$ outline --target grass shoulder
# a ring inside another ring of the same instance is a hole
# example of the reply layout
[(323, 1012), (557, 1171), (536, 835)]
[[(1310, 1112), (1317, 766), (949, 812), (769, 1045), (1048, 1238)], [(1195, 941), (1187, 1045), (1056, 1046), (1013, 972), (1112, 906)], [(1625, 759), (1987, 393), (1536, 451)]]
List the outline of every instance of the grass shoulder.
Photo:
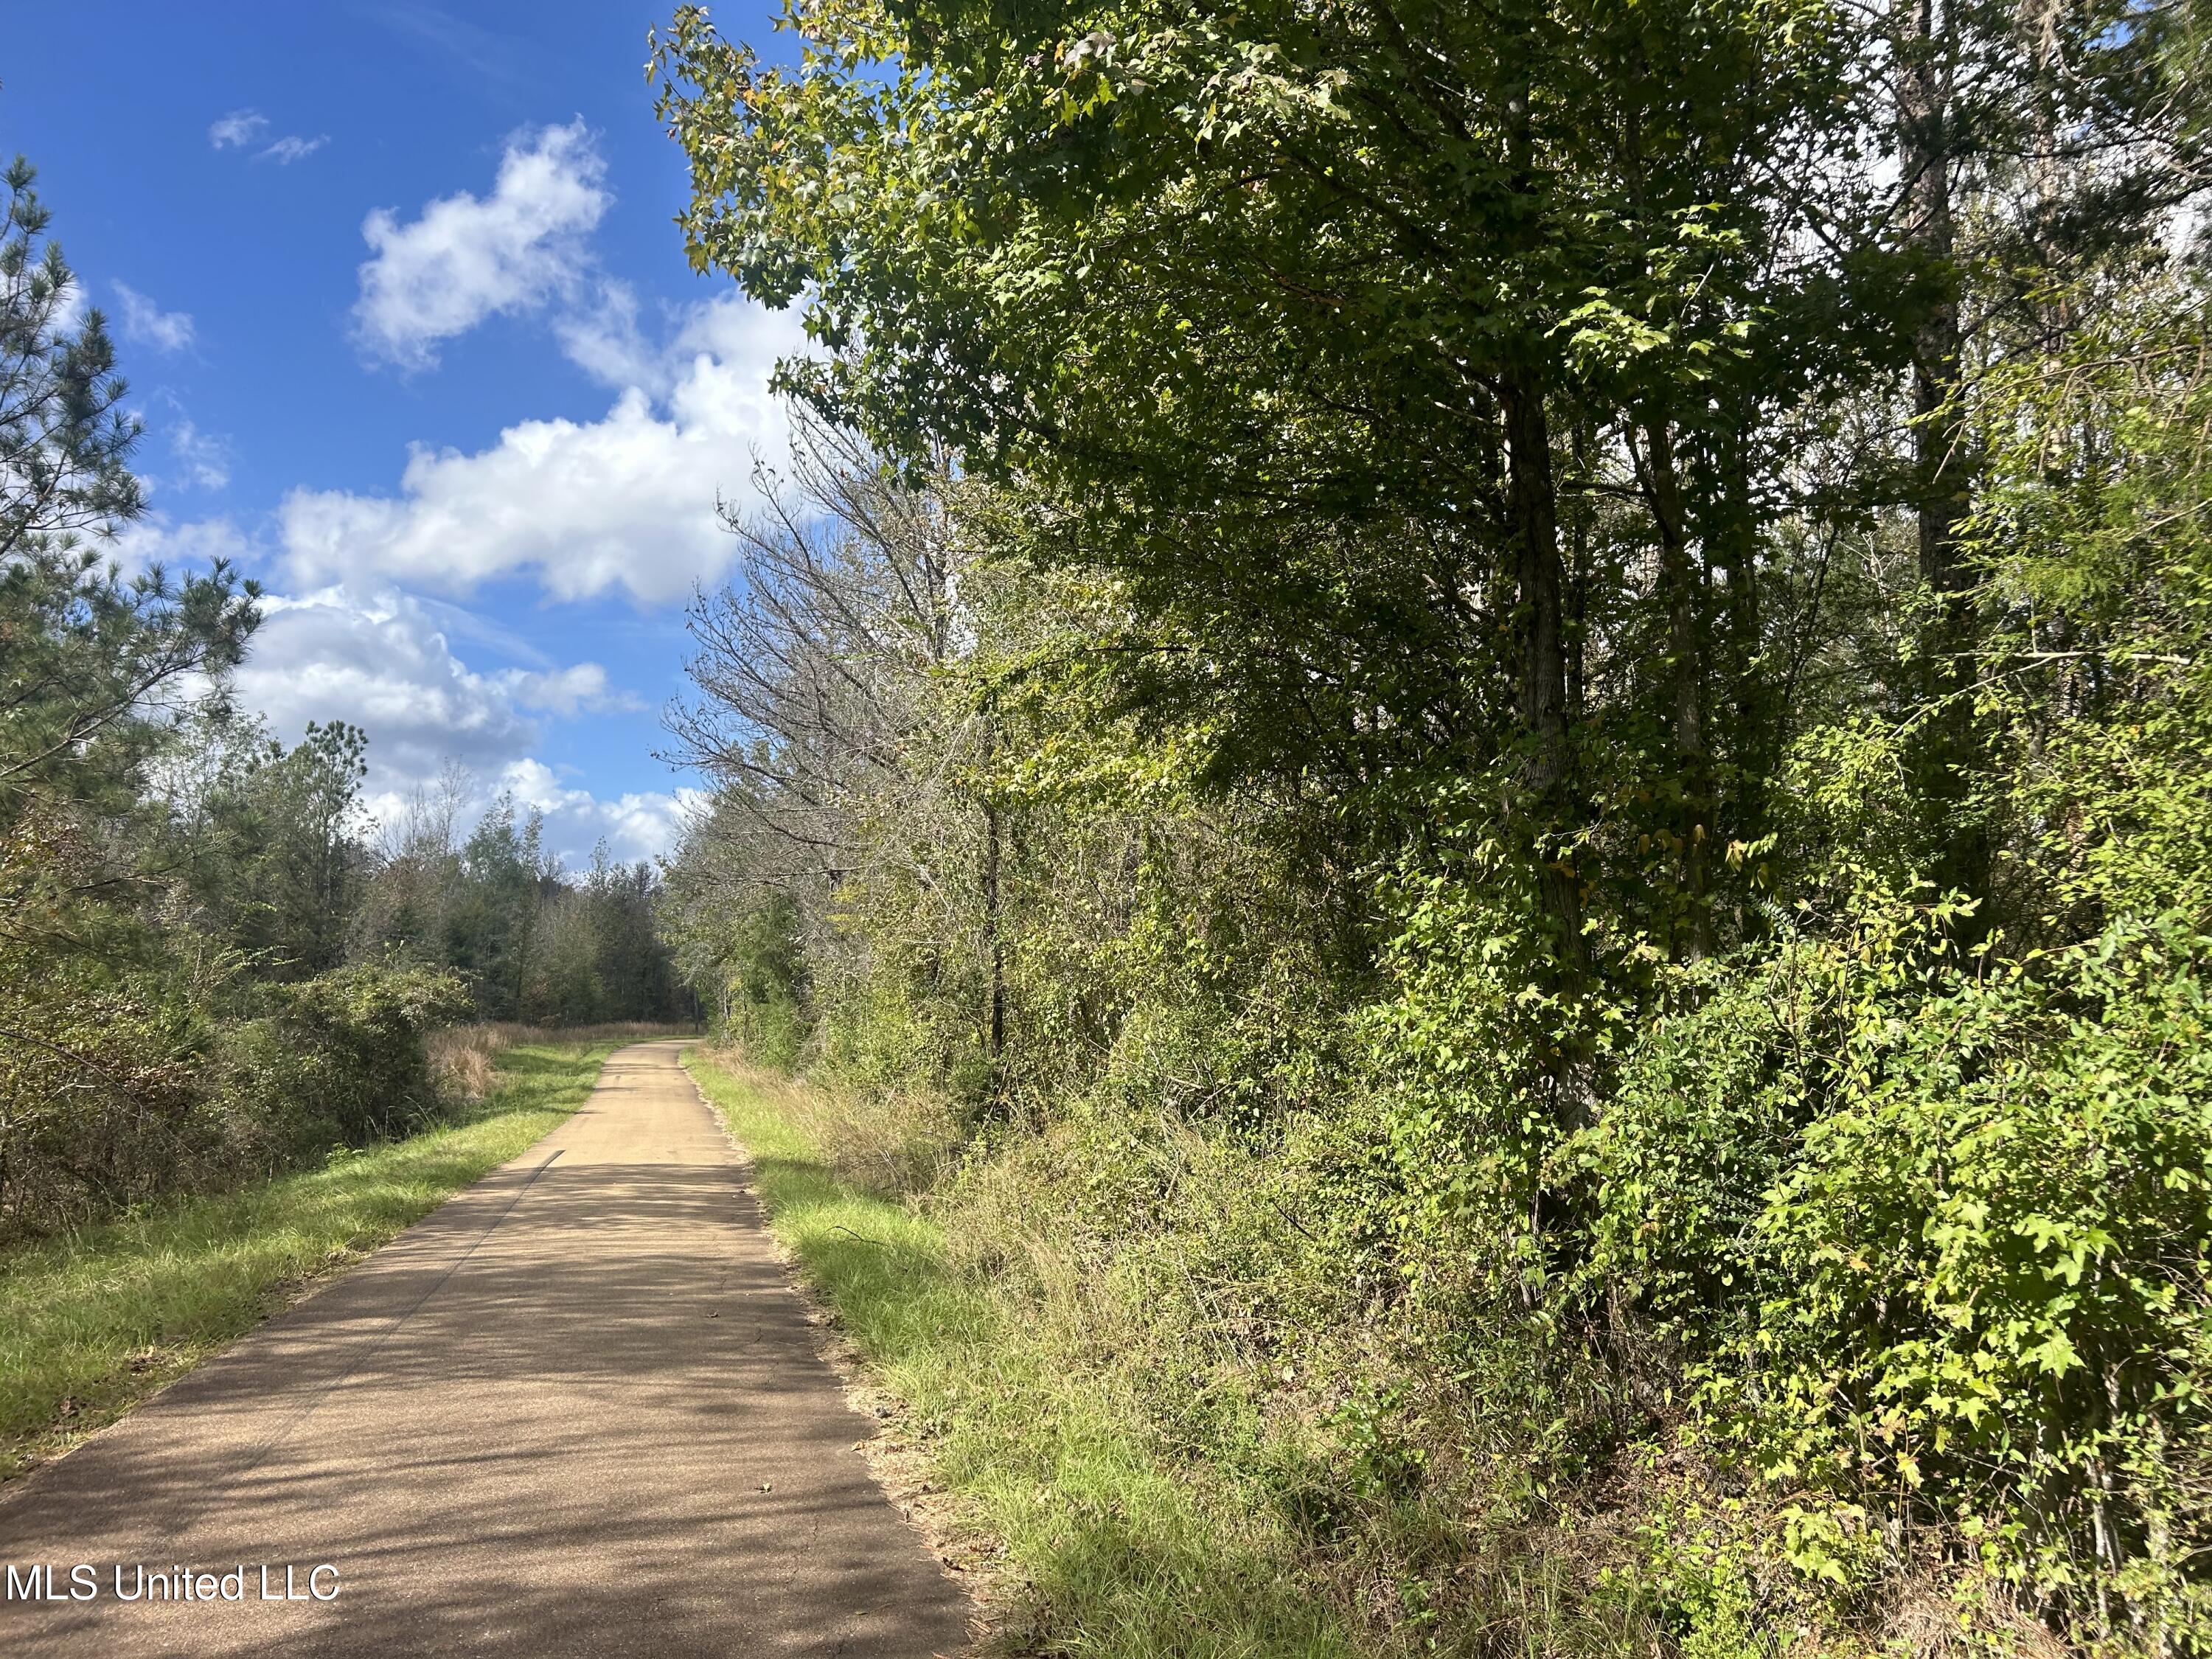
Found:
[(457, 1191), (528, 1147), (584, 1102), (617, 1041), (520, 1045), (497, 1055), (491, 1089), (459, 1120), (405, 1139), (334, 1157), (324, 1168), (167, 1204), (148, 1213), (0, 1252), (0, 1481), (73, 1446), (228, 1343), (368, 1255)]
[(769, 1223), (808, 1286), (833, 1312), (876, 1385), (905, 1404), (900, 1424), (999, 1570), (990, 1598), (1001, 1651), (1071, 1651), (1142, 1659), (1168, 1652), (1204, 1659), (1243, 1656), (1334, 1656), (1358, 1650), (1351, 1632), (1300, 1572), (1296, 1543), (1268, 1520), (1165, 1458), (1141, 1413), (1127, 1409), (1103, 1368), (1089, 1366), (1053, 1328), (1025, 1317), (1022, 1300), (960, 1259), (927, 1205), (897, 1194), (902, 1182), (868, 1178), (897, 1160), (896, 1134), (876, 1136), (855, 1115), (866, 1108), (742, 1065), (718, 1051), (692, 1048), (684, 1063), (751, 1162)]

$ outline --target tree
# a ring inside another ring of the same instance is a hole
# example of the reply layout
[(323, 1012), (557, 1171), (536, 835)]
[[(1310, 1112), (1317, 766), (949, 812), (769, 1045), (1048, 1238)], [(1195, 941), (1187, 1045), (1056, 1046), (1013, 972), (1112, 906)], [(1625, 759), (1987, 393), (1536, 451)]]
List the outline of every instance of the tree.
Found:
[[(1113, 571), (1143, 621), (1126, 654), (1146, 695), (1211, 700), (1225, 722), (1223, 775), (1257, 767), (1289, 780), (1332, 749), (1374, 805), (1421, 791), (1413, 777), (1487, 780), (1468, 796), (1496, 801), (1559, 993), (1577, 995), (1590, 956), (1650, 929), (1692, 953), (1710, 948), (1714, 849), (1739, 836), (1714, 820), (1721, 756), (1706, 732), (1712, 570), (1732, 567), (1731, 602), (1749, 606), (1752, 545), (1765, 502), (1744, 450), (1776, 410), (1863, 380), (1905, 328), (1877, 269), (1839, 274), (1808, 252), (1862, 204), (1831, 178), (1855, 143), (1847, 45), (1819, 7), (1275, 8), (1195, 25), (1173, 10), (1037, 17), (1026, 34), (975, 9), (793, 10), (800, 65), (767, 68), (685, 9), (659, 47), (664, 111), (694, 163), (690, 246), (773, 304), (805, 298), (810, 331), (839, 355), (786, 373), (804, 397), (899, 453), (936, 441), (978, 473), (1035, 491), (1028, 543), (1036, 557)], [(1656, 701), (1673, 737), (1662, 775), (1587, 704), (1590, 664), (1624, 647), (1652, 609), (1664, 617)], [(1642, 526), (1610, 527), (1658, 547), (1656, 581), (1620, 559), (1619, 593), (1590, 595), (1591, 562), (1566, 570), (1561, 527), (1626, 475), (1645, 507)], [(1626, 787), (1666, 801), (1681, 915), (1650, 915), (1646, 872), (1609, 857), (1596, 801)]]
[(792, 479), (765, 478), (768, 508), (756, 520), (725, 514), (742, 548), (738, 579), (692, 606), (694, 701), (672, 711), (678, 756), (720, 784), (719, 811), (692, 831), (696, 853), (718, 847), (748, 890), (738, 898), (754, 936), (726, 966), (744, 978), (746, 1006), (766, 1000), (780, 969), (736, 967), (736, 963), (773, 962), (795, 918), (819, 919), (831, 897), (849, 884), (883, 881), (911, 886), (927, 932), (950, 954), (962, 955), (969, 893), (947, 888), (963, 882), (981, 898), (977, 1027), (988, 1065), (997, 1067), (1006, 1045), (1007, 992), (999, 895), (1005, 830), (1001, 806), (979, 782), (988, 774), (995, 733), (988, 688), (974, 674), (957, 587), (981, 578), (965, 559), (955, 525), (960, 487), (945, 459), (902, 472), (849, 434), (805, 417), (797, 423)]
[(101, 313), (88, 309), (73, 333), (67, 325), (76, 285), (58, 245), (46, 237), (51, 216), (34, 192), (35, 170), (19, 155), (1, 177), (8, 191), (5, 238), (0, 244), (0, 561), (88, 531), (103, 536), (143, 511), (143, 490), (127, 463), (141, 428), (122, 408), (127, 386), (113, 373), (114, 357)]
[(13, 817), (35, 791), (73, 796), (124, 789), (149, 752), (168, 702), (179, 690), (234, 667), (258, 620), (258, 587), (221, 561), (209, 572), (173, 581), (157, 566), (126, 581), (83, 541), (102, 542), (143, 511), (143, 494), (128, 464), (141, 428), (122, 408), (125, 392), (100, 312), (91, 308), (70, 328), (76, 285), (58, 246), (46, 235), (51, 216), (33, 191), (34, 171), (20, 155), (3, 174), (9, 197), (4, 240), (0, 240), (0, 812)]
[(192, 897), (222, 935), (277, 977), (307, 978), (340, 966), (360, 898), (365, 863), (358, 789), (366, 772), (367, 734), (343, 722), (309, 723), (302, 741), (289, 752), (255, 722), (223, 721), (210, 732), (211, 772), (179, 806), (176, 856)]
[[(1168, 1219), (1205, 1162), (1270, 1182), (1308, 1148), (1306, 1206), (1278, 1208), (1329, 1265), (1325, 1290), (1388, 1304), (1412, 1331), (1385, 1367), (1428, 1377), (1397, 1427), (1450, 1442), (1432, 1467), (1484, 1468), (1521, 1443), (1528, 1490), (1587, 1478), (1593, 1514), (1688, 1446), (1719, 1474), (1637, 1520), (1662, 1539), (1752, 1493), (1790, 1566), (1726, 1593), (1780, 1629), (1786, 1572), (1849, 1585), (1861, 1612), (1929, 1575), (2117, 1651), (2190, 1652), (2206, 1638), (2205, 1124), (2197, 1087), (2207, 917), (2203, 538), (2202, 8), (2111, 3), (1336, 4), (1210, 9), (793, 1), (796, 62), (772, 66), (684, 7), (655, 48), (663, 113), (693, 166), (690, 252), (768, 303), (802, 306), (817, 352), (781, 383), (957, 527), (944, 653), (921, 670), (863, 627), (900, 552), (793, 520), (698, 617), (700, 702), (682, 718), (715, 793), (671, 877), (688, 963), (741, 1015), (787, 993), (802, 1005), (805, 1060), (890, 1092), (925, 1074), (974, 1099), (944, 1030), (988, 1000), (993, 1089), (1016, 1101), (991, 1179), (1125, 1264), (1249, 1243)], [(1658, 1585), (1668, 1638), (1723, 1651), (1750, 1637)], [(1306, 1299), (1235, 1352), (1254, 1376), (1309, 1339)], [(1453, 1516), (1511, 1501), (1474, 1475), (1435, 1500)], [(1734, 1559), (1741, 1532), (1684, 1545), (1680, 1559)]]

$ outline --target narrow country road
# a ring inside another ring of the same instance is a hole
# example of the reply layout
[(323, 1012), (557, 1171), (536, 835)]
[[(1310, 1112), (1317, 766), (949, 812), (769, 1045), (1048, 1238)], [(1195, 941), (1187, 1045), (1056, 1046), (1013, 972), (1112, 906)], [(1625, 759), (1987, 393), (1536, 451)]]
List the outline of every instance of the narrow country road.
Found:
[[(586, 1106), (526, 1153), (452, 1200), (344, 1279), (242, 1340), (94, 1442), (0, 1494), (0, 1565), (52, 1564), (59, 1595), (80, 1563), (96, 1571), (96, 1600), (0, 1604), (0, 1653), (27, 1655), (409, 1654), (928, 1656), (961, 1649), (969, 1607), (872, 1480), (856, 1444), (872, 1425), (847, 1406), (773, 1254), (735, 1152), (678, 1062), (680, 1044), (656, 1042), (618, 1052)], [(137, 1569), (244, 1574), (245, 1601), (118, 1601), (116, 1565), (129, 1593)]]

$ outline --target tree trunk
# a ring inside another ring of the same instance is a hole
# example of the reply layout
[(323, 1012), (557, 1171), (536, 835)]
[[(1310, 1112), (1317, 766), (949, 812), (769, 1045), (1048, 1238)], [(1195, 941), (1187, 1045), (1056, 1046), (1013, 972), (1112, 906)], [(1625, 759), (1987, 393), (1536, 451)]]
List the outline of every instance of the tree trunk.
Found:
[(1670, 720), (1680, 800), (1677, 821), (1679, 872), (1688, 913), (1676, 939), (1677, 953), (1696, 961), (1711, 953), (1709, 861), (1713, 830), (1713, 795), (1704, 720), (1704, 663), (1705, 653), (1697, 577), (1691, 557), (1670, 423), (1662, 417), (1644, 422), (1643, 460), (1646, 489), (1660, 544), (1660, 584), (1668, 617), (1668, 664), (1671, 693)]
[[(1724, 772), (1709, 760), (1714, 847), (1723, 854), (1734, 842), (1756, 843), (1768, 834), (1771, 781), (1778, 773), (1789, 709), (1775, 674), (1763, 672), (1764, 626), (1758, 554), (1761, 519), (1752, 486), (1754, 405), (1740, 392), (1729, 400), (1717, 432), (1715, 460), (1717, 489), (1708, 495), (1698, 531), (1710, 578), (1718, 576), (1721, 591), (1717, 611), (1707, 623), (1718, 645), (1706, 677), (1710, 705), (1726, 711), (1721, 735), (1727, 766)], [(1743, 901), (1755, 885), (1755, 872), (1747, 869), (1719, 877), (1724, 889), (1714, 900), (1715, 929), (1734, 941), (1748, 936), (1760, 926), (1759, 914)]]
[(1558, 545), (1556, 489), (1551, 464), (1549, 430), (1540, 376), (1531, 369), (1516, 367), (1504, 377), (1501, 388), (1510, 464), (1509, 492), (1516, 566), (1519, 712), (1528, 750), (1522, 776), (1527, 793), (1528, 837), (1547, 921), (1554, 933), (1554, 952), (1563, 966), (1578, 970), (1585, 961), (1577, 878), (1571, 865), (1569, 794), (1571, 767), (1560, 562)]
[(1958, 545), (1959, 526), (1967, 510), (1965, 471), (1953, 410), (1960, 386), (1961, 319), (1950, 269), (1956, 251), (1951, 185), (1952, 149), (1951, 115), (1954, 43), (1950, 25), (1935, 0), (1905, 0), (1899, 10), (1899, 69), (1897, 96), (1900, 156), (1908, 185), (1908, 232), (1912, 246), (1936, 266), (1945, 286), (1918, 321), (1914, 336), (1914, 465), (1921, 575), (1948, 608), (1966, 584)]
[(1955, 232), (1951, 184), (1956, 140), (1952, 120), (1957, 40), (1950, 8), (1936, 0), (1901, 0), (1895, 12), (1899, 61), (1896, 95), (1899, 154), (1907, 186), (1907, 234), (1938, 277), (1940, 291), (1917, 321), (1914, 334), (1912, 459), (1920, 574), (1934, 606), (1922, 642), (1922, 695), (1928, 706), (1912, 767), (1931, 815), (1938, 886), (1980, 895), (1986, 881), (1984, 837), (1962, 817), (1977, 736), (1971, 698), (1975, 643), (1969, 570), (1960, 546), (1960, 529), (1969, 510), (1968, 466), (1957, 411), (1961, 386), (1962, 323), (1955, 287)]
[(1779, 767), (1780, 715), (1758, 665), (1763, 647), (1757, 552), (1758, 515), (1751, 489), (1751, 416), (1739, 406), (1729, 420), (1719, 459), (1720, 493), (1703, 535), (1713, 568), (1724, 573), (1727, 645), (1723, 670), (1727, 684), (1721, 694), (1731, 711), (1738, 781), (1727, 817), (1732, 834), (1747, 841), (1764, 835), (1766, 809), (1763, 782)]
[(990, 1064), (992, 1100), (994, 1106), (1000, 1103), (1005, 1093), (1004, 1058), (1006, 1028), (1006, 995), (1000, 888), (1001, 840), (1000, 814), (995, 805), (987, 799), (983, 805), (985, 835), (982, 870), (982, 896), (988, 978), (987, 1008), (987, 1051)]

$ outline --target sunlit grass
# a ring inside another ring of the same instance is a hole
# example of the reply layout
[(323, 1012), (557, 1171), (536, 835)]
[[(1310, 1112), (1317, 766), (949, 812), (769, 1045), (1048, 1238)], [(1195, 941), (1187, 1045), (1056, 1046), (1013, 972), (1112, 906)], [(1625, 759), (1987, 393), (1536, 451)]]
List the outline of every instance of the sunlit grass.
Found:
[(904, 1401), (937, 1479), (1006, 1553), (1002, 1641), (1017, 1649), (1151, 1659), (1166, 1653), (1202, 1659), (1341, 1655), (1357, 1650), (1335, 1612), (1315, 1595), (1279, 1535), (1167, 1471), (1138, 1425), (1050, 1332), (1026, 1323), (984, 1283), (957, 1270), (938, 1225), (900, 1200), (871, 1194), (838, 1175), (836, 1149), (821, 1144), (839, 1125), (804, 1093), (729, 1070), (696, 1048), (685, 1062), (752, 1161), (769, 1222), (811, 1287), (835, 1311), (877, 1383)]
[(615, 1042), (516, 1047), (498, 1056), (496, 1085), (464, 1122), (336, 1158), (327, 1168), (164, 1206), (147, 1215), (0, 1253), (0, 1480), (76, 1443), (293, 1300), (312, 1281), (360, 1259), (462, 1188), (527, 1147), (584, 1102)]

